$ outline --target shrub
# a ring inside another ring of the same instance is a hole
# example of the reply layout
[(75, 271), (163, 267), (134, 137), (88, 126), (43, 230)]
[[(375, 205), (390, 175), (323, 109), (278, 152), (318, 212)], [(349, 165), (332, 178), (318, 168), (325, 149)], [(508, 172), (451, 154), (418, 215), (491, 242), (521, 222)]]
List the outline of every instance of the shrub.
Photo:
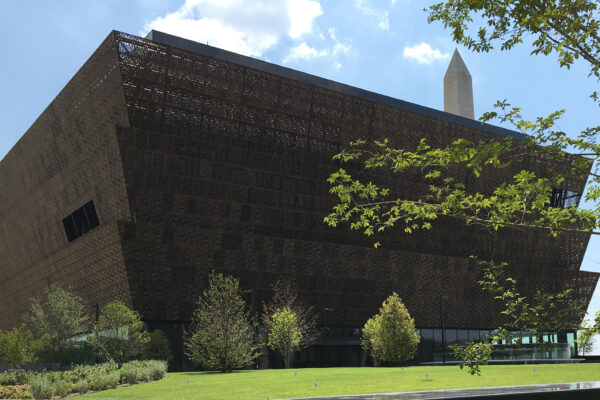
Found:
[(8, 386), (0, 386), (0, 399), (32, 399), (31, 392), (29, 385), (10, 385)]
[(36, 340), (31, 332), (23, 324), (18, 328), (14, 328), (10, 331), (4, 332), (0, 331), (0, 360), (11, 364), (13, 368), (21, 367), (21, 365), (33, 362), (44, 344), (42, 340)]
[(162, 360), (151, 360), (143, 362), (146, 364), (151, 381), (152, 380), (157, 380), (162, 379), (165, 377), (167, 370), (167, 362)]
[(32, 372), (19, 369), (20, 370), (9, 370), (0, 374), (0, 385), (10, 385), (12, 386), (29, 384), (34, 373)]
[(138, 371), (136, 368), (129, 366), (124, 365), (120, 370), (121, 382), (131, 384), (135, 384), (139, 380), (139, 376)]
[(394, 292), (383, 303), (378, 314), (368, 320), (364, 327), (363, 331), (362, 346), (376, 359), (389, 362), (401, 363), (412, 359), (417, 349), (420, 338), (415, 329), (414, 322), (398, 295)]
[(63, 381), (59, 379), (52, 383), (52, 392), (54, 396), (64, 397), (72, 391), (72, 383)]
[(132, 384), (142, 381), (149, 381), (161, 379), (165, 376), (167, 368), (167, 362), (160, 360), (147, 360), (145, 361), (132, 361), (124, 364), (120, 370), (121, 382)]
[(74, 391), (77, 393), (84, 394), (88, 392), (90, 388), (90, 386), (87, 380), (86, 379), (82, 379), (74, 384)]
[(118, 372), (111, 372), (107, 373), (95, 372), (90, 378), (90, 389), (99, 391), (106, 390), (110, 388), (114, 388), (118, 386), (120, 377)]
[(53, 395), (53, 386), (51, 380), (46, 376), (42, 374), (37, 374), (31, 378), (31, 391), (35, 399), (51, 399)]

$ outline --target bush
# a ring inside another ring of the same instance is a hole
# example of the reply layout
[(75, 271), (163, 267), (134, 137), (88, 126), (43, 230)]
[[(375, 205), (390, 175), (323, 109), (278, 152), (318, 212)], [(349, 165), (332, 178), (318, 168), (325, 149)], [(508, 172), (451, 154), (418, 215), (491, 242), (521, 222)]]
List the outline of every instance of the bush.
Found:
[(64, 397), (68, 394), (72, 392), (72, 388), (73, 384), (62, 380), (56, 380), (56, 381), (52, 383), (52, 392), (54, 396)]
[(53, 386), (51, 381), (48, 376), (41, 374), (37, 374), (31, 378), (31, 391), (35, 399), (51, 399), (53, 395)]
[(144, 362), (146, 365), (148, 370), (148, 374), (151, 380), (159, 380), (164, 378), (166, 374), (167, 370), (167, 362), (162, 360), (149, 360)]
[(161, 379), (165, 376), (167, 369), (167, 362), (160, 360), (147, 360), (145, 361), (132, 361), (124, 364), (120, 370), (121, 380), (124, 383), (134, 384), (134, 383), (142, 381), (144, 382)]
[(35, 399), (49, 399), (53, 396), (64, 397), (71, 393), (85, 393), (91, 390), (100, 391), (117, 387), (120, 382), (134, 384), (138, 382), (143, 382), (161, 379), (165, 376), (167, 369), (167, 362), (162, 360), (148, 360), (144, 361), (133, 361), (124, 364), (119, 370), (115, 362), (111, 362), (95, 365), (80, 365), (66, 371), (45, 371), (37, 373), (20, 370), (13, 370), (0, 374), (0, 379), (4, 382), (0, 384), (0, 399), (7, 398), (32, 398), (30, 393), (33, 392)]
[(72, 383), (76, 383), (91, 376), (95, 374), (107, 374), (118, 370), (117, 364), (114, 362), (109, 362), (100, 364), (92, 365), (79, 365), (74, 367), (70, 370), (53, 373), (59, 375), (59, 378), (55, 379), (61, 379)]
[(32, 399), (31, 392), (29, 385), (10, 385), (8, 386), (0, 386), (0, 399)]
[(74, 391), (77, 393), (83, 394), (87, 393), (90, 389), (90, 385), (86, 379), (82, 379), (74, 384)]
[(119, 373), (115, 372), (110, 372), (105, 374), (97, 372), (91, 376), (90, 383), (90, 389), (100, 391), (117, 387), (120, 381), (120, 377)]
[(7, 385), (12, 386), (29, 384), (34, 373), (32, 372), (19, 369), (20, 370), (10, 370), (0, 373), (0, 385)]
[(125, 365), (121, 368), (120, 372), (121, 382), (130, 384), (134, 384), (138, 382), (139, 378), (139, 374), (137, 368), (131, 366)]
[(389, 362), (400, 363), (408, 361), (414, 357), (420, 338), (415, 329), (414, 321), (398, 295), (394, 292), (383, 303), (378, 314), (368, 320), (363, 329), (362, 345), (375, 359)]

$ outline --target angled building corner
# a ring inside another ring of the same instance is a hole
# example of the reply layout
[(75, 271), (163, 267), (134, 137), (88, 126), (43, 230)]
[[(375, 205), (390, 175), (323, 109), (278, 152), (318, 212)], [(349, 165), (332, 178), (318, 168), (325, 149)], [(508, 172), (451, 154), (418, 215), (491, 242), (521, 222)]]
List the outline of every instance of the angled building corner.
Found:
[(116, 33), (112, 32), (31, 126), (0, 163), (0, 235), (0, 278), (0, 329), (7, 329), (20, 323), (31, 298), (42, 296), (47, 285), (54, 284), (71, 289), (85, 300), (92, 315), (94, 308), (117, 298), (131, 305), (131, 299), (121, 245), (121, 234), (118, 221), (131, 219), (118, 140), (118, 128), (129, 125), (119, 67)]

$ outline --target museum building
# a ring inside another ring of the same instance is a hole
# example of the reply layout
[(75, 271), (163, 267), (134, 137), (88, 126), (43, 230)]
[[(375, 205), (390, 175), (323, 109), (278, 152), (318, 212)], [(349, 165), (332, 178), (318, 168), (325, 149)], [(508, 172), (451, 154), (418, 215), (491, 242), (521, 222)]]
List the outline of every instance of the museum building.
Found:
[[(587, 308), (599, 275), (579, 270), (590, 234), (568, 232), (553, 238), (541, 230), (501, 230), (495, 235), (483, 235), (480, 228), (442, 217), (429, 231), (410, 234), (391, 230), (381, 236), (382, 247), (374, 249), (372, 239), (345, 227), (331, 228), (322, 221), (335, 203), (325, 179), (340, 166), (331, 158), (354, 139), (389, 139), (394, 146), (414, 147), (423, 137), (434, 147), (459, 139), (523, 139), (522, 134), (473, 120), (473, 102), (463, 101), (470, 87), (450, 72), (465, 76), (466, 66), (455, 52), (446, 80), (446, 113), (156, 31), (143, 38), (113, 31), (0, 163), (0, 321), (0, 330), (18, 325), (30, 301), (52, 283), (73, 289), (93, 310), (116, 298), (138, 310), (150, 329), (162, 328), (171, 340), (176, 357), (175, 369), (184, 368), (181, 336), (211, 270), (238, 277), (250, 306), (257, 311), (272, 294), (271, 286), (278, 278), (294, 278), (304, 301), (317, 307), (321, 336), (313, 346), (297, 355), (295, 365), (364, 365), (369, 361), (360, 346), (360, 328), (393, 290), (399, 294), (413, 317), (423, 341), (416, 362), (440, 360), (443, 345), (482, 339), (501, 324), (500, 306), (478, 286), (479, 268), (470, 255), (485, 257), (493, 245), (495, 257), (514, 267), (514, 276), (529, 295), (539, 289), (556, 291), (571, 288), (574, 296)], [(520, 169), (544, 169), (539, 160), (525, 160), (483, 181), (463, 173), (466, 186), (486, 193)], [(426, 192), (427, 183), (411, 174), (385, 178), (397, 193), (412, 198)], [(555, 191), (554, 205), (577, 205), (586, 180), (575, 176)], [(574, 332), (548, 333), (559, 341), (572, 343)], [(263, 366), (276, 365), (276, 356), (261, 361)]]

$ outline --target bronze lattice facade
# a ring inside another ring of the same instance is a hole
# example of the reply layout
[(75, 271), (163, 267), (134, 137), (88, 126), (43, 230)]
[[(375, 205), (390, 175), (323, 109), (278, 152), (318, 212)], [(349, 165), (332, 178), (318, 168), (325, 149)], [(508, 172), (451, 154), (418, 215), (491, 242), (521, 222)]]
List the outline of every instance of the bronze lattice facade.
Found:
[[(409, 235), (391, 231), (382, 238), (383, 246), (374, 250), (371, 240), (344, 228), (332, 229), (322, 222), (335, 200), (328, 194), (327, 177), (337, 166), (330, 158), (352, 139), (390, 138), (394, 144), (411, 147), (423, 137), (436, 146), (458, 138), (500, 138), (517, 133), (340, 84), (158, 32), (151, 32), (152, 41), (113, 31), (0, 164), (0, 330), (17, 325), (31, 298), (52, 282), (71, 287), (93, 307), (118, 298), (137, 309), (149, 325), (179, 334), (212, 269), (239, 277), (256, 308), (271, 295), (269, 286), (281, 276), (294, 276), (304, 299), (321, 309), (332, 308), (326, 319), (332, 330), (330, 346), (358, 345), (357, 330), (393, 290), (402, 297), (419, 328), (440, 327), (440, 295), (447, 296), (445, 326), (460, 329), (494, 329), (500, 322), (497, 305), (477, 286), (478, 268), (468, 256), (485, 254), (493, 240), (496, 258), (507, 261), (526, 290), (573, 288), (577, 297), (587, 306), (599, 274), (579, 271), (589, 234), (566, 234), (554, 239), (539, 231), (501, 231), (493, 238), (459, 222), (441, 219), (431, 231)], [(416, 177), (402, 176), (389, 182), (408, 197), (422, 193), (426, 184)], [(487, 181), (468, 181), (476, 190), (489, 190), (515, 171), (508, 168)], [(574, 178), (565, 188), (580, 194), (586, 181)], [(351, 357), (331, 355), (340, 364), (354, 363)], [(534, 160), (524, 167), (539, 169), (539, 163)]]

